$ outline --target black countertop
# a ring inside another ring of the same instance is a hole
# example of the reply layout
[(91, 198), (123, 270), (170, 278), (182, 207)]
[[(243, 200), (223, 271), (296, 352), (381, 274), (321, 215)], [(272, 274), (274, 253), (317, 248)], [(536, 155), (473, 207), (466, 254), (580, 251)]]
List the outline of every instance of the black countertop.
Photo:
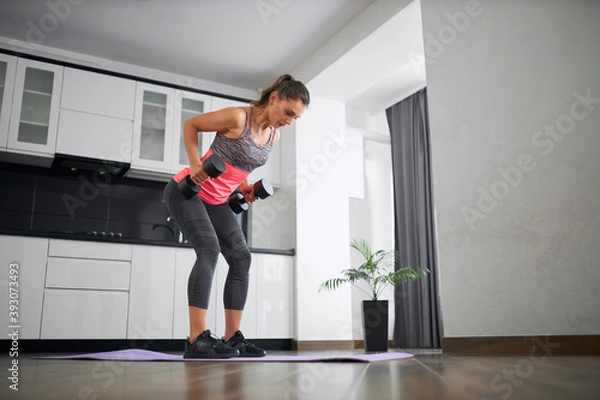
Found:
[[(81, 235), (58, 232), (43, 232), (0, 230), (0, 235), (32, 237), (70, 240), (83, 241), (88, 241), (106, 243), (131, 244), (142, 245), (159, 246), (185, 248), (192, 248), (191, 244), (187, 243), (181, 243), (174, 241), (147, 240), (132, 238), (121, 238), (104, 236)], [(250, 247), (251, 253), (295, 256), (295, 249), (284, 250), (260, 248), (256, 248)]]

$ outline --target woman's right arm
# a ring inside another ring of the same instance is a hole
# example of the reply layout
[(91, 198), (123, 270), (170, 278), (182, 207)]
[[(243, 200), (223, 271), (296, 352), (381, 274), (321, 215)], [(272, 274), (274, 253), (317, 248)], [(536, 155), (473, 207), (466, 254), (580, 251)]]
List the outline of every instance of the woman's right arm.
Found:
[(197, 184), (201, 184), (209, 178), (202, 166), (198, 149), (198, 132), (215, 132), (229, 136), (239, 136), (243, 131), (245, 124), (245, 112), (240, 108), (231, 107), (217, 111), (201, 114), (187, 120), (183, 123), (183, 135), (185, 148), (190, 164), (192, 181)]

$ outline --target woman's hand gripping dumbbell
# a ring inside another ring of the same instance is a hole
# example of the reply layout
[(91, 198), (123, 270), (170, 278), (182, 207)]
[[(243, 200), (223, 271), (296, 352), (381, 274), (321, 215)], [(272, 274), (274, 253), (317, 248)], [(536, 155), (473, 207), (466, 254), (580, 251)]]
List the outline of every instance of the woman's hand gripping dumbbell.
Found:
[[(215, 178), (221, 175), (226, 169), (225, 163), (223, 161), (218, 155), (214, 154), (205, 159), (202, 164), (202, 168), (210, 178)], [(197, 196), (201, 189), (201, 186), (193, 182), (191, 175), (188, 175), (178, 183), (178, 188), (184, 197), (191, 199), (196, 196)]]
[(251, 186), (244, 183), (240, 186), (242, 193), (238, 192), (235, 193), (229, 197), (228, 202), (232, 210), (237, 214), (247, 210), (248, 208), (248, 204), (254, 202), (257, 198), (264, 199), (272, 195), (274, 192), (273, 188), (268, 179), (264, 178), (251, 185)]

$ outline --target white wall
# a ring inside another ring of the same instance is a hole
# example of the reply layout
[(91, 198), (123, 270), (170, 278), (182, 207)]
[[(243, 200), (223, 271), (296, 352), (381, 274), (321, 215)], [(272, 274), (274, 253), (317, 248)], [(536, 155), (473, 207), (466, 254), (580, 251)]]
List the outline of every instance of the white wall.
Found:
[(438, 224), (439, 265), (441, 278), (441, 296), (446, 336), (496, 336), (550, 334), (600, 334), (600, 264), (600, 156), (600, 41), (600, 1), (507, 1), (421, 0), (426, 54), (432, 142), (434, 190)]
[[(365, 190), (363, 199), (350, 198), (350, 238), (363, 238), (367, 240), (374, 250), (394, 250), (394, 237), (393, 183), (392, 178), (391, 151), (390, 144), (370, 139), (364, 139), (364, 160)], [(370, 299), (365, 293), (356, 288), (352, 288), (352, 299), (353, 339), (361, 341), (364, 337), (362, 319), (362, 301)], [(390, 287), (382, 294), (381, 299), (389, 301), (389, 338), (393, 338), (393, 330), (395, 318), (394, 307), (394, 289)], [(350, 260), (352, 267), (357, 267), (365, 261), (356, 250), (351, 250)]]
[(297, 212), (296, 281), (297, 340), (352, 340), (352, 324), (350, 287), (345, 287), (333, 292), (318, 292), (319, 285), (325, 280), (339, 275), (340, 271), (348, 267), (350, 262), (349, 241), (349, 210), (346, 153), (348, 149), (348, 138), (344, 137), (345, 125), (345, 107), (343, 103), (312, 96), (309, 109), (296, 123), (296, 170), (294, 176), (297, 186), (296, 208)]
[(258, 201), (252, 204), (248, 211), (249, 215), (249, 243), (250, 247), (283, 250), (294, 249), (296, 244), (295, 204), (296, 198), (296, 191), (294, 179), (295, 164), (295, 124), (280, 129), (281, 135), (280, 140), (273, 145), (279, 147), (278, 151), (281, 156), (280, 181), (279, 186), (275, 188), (275, 194), (264, 201)]

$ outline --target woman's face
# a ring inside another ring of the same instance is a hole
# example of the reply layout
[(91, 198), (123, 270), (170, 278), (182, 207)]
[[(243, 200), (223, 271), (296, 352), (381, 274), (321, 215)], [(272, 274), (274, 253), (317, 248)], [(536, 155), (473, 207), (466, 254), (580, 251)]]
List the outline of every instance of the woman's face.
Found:
[(287, 99), (288, 100), (281, 99), (277, 96), (277, 92), (272, 92), (269, 104), (269, 111), (268, 113), (270, 125), (277, 129), (278, 128), (289, 125), (296, 119), (302, 116), (306, 109), (306, 107), (301, 100), (297, 100)]

